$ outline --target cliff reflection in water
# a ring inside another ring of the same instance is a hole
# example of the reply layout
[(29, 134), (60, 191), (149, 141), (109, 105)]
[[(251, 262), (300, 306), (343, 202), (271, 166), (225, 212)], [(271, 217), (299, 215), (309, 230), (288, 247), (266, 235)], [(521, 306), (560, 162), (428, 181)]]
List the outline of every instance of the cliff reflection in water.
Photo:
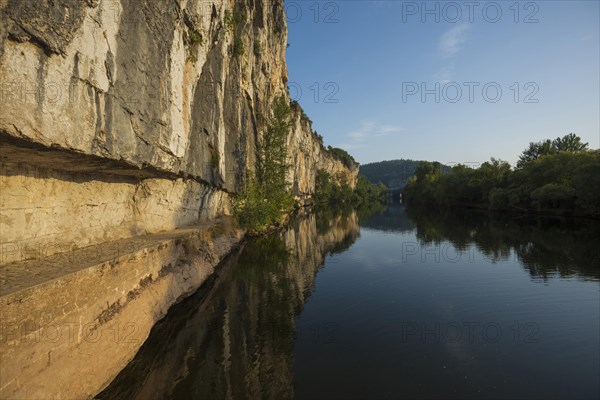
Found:
[(293, 349), (296, 329), (295, 316), (300, 312), (312, 289), (316, 274), (330, 252), (344, 251), (355, 242), (359, 235), (358, 217), (353, 210), (336, 215), (308, 215), (298, 218), (285, 232), (249, 242), (241, 250), (226, 261), (216, 277), (196, 294), (173, 308), (167, 317), (156, 326), (136, 357), (98, 397), (107, 399), (188, 398), (255, 398), (288, 399), (293, 397)]
[[(576, 219), (564, 219), (552, 217), (512, 216), (499, 214), (489, 215), (485, 213), (454, 210), (450, 213), (437, 213), (431, 210), (423, 210), (416, 208), (407, 208), (406, 215), (414, 223), (417, 238), (422, 245), (438, 245), (447, 240), (458, 250), (467, 251), (472, 244), (491, 261), (504, 261), (514, 256), (533, 278), (545, 280), (554, 276), (567, 277), (576, 277), (587, 280), (600, 280), (600, 253), (597, 241), (600, 236), (600, 226), (596, 220)], [(374, 216), (373, 221), (387, 220), (385, 218)], [(402, 224), (395, 222), (391, 225), (397, 227)], [(372, 225), (371, 221), (366, 226)]]

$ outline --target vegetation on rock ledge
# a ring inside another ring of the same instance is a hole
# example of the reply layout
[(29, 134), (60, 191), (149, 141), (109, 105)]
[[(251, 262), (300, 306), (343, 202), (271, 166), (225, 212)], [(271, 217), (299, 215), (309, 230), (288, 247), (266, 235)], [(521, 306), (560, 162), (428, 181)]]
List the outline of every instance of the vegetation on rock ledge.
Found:
[(256, 176), (247, 173), (243, 189), (234, 202), (234, 217), (241, 226), (251, 231), (260, 231), (279, 221), (282, 215), (290, 211), (293, 207), (293, 198), (289, 192), (286, 180), (287, 164), (287, 136), (291, 126), (290, 117), (291, 109), (285, 97), (281, 96), (275, 101), (272, 117), (268, 120), (267, 129), (257, 145), (257, 159)]
[(349, 153), (344, 150), (340, 148), (335, 148), (328, 145), (327, 151), (335, 158), (342, 162), (348, 169), (352, 169), (359, 166), (355, 160)]

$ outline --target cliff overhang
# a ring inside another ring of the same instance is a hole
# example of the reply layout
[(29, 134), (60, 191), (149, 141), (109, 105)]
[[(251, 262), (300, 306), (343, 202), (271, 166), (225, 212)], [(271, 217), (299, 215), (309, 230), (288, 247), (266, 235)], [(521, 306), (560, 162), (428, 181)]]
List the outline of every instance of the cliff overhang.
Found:
[[(0, 267), (2, 318), (0, 398), (84, 397), (94, 393), (115, 370), (132, 357), (131, 349), (99, 339), (106, 353), (122, 351), (114, 365), (99, 364), (109, 375), (83, 381), (68, 392), (59, 388), (60, 376), (100, 361), (78, 356), (82, 354), (99, 354), (81, 339), (84, 325), (97, 330), (108, 320), (139, 325), (142, 339), (170, 305), (199, 286), (219, 262), (241, 239), (242, 232), (234, 228), (210, 237), (208, 229), (231, 214), (231, 195), (240, 190), (246, 171), (254, 171), (257, 145), (273, 100), (288, 91), (285, 58), (287, 30), (282, 0), (225, 0), (203, 1), (181, 0), (7, 0), (0, 3), (0, 163)], [(349, 169), (329, 154), (297, 109), (288, 139), (289, 183), (294, 195), (304, 199), (314, 192), (316, 171), (323, 168), (333, 175), (345, 174), (353, 186), (359, 169)], [(16, 341), (14, 327), (27, 329), (26, 338), (39, 338), (51, 324), (76, 329), (76, 341), (62, 343)], [(92, 262), (80, 255), (133, 242), (139, 246), (110, 260), (99, 258)]]

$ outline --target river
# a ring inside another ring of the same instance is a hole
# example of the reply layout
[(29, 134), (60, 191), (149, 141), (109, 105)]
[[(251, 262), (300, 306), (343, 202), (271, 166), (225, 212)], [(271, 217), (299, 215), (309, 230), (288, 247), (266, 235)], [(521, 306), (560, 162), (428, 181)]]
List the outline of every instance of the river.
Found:
[(96, 397), (109, 399), (231, 399), (254, 398), (282, 399), (463, 398), (598, 398), (600, 394), (600, 266), (599, 225), (597, 221), (569, 221), (552, 218), (496, 217), (473, 212), (438, 214), (392, 206), (372, 212), (347, 210), (300, 215), (284, 232), (249, 242), (225, 261), (214, 278), (191, 297), (172, 308), (166, 318), (159, 322), (133, 361)]

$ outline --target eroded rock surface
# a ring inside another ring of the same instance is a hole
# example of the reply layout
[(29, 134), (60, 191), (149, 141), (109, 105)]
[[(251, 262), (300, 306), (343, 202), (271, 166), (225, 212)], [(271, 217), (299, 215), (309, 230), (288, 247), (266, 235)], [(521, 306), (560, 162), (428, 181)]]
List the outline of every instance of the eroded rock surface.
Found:
[[(284, 58), (288, 34), (281, 0), (194, 1), (180, 0), (12, 0), (1, 3), (0, 62), (1, 85), (0, 134), (2, 141), (2, 187), (0, 231), (2, 235), (1, 263), (30, 259), (27, 254), (49, 255), (66, 244), (81, 247), (109, 240), (172, 229), (230, 212), (229, 195), (239, 190), (245, 171), (255, 169), (256, 142), (262, 133), (274, 99), (286, 92), (287, 72)], [(350, 170), (324, 150), (299, 108), (294, 108), (294, 125), (288, 140), (291, 170), (288, 178), (295, 195), (304, 197), (312, 195), (316, 170), (321, 168), (354, 184), (358, 169)]]
[(0, 316), (2, 323), (0, 333), (0, 398), (7, 399), (77, 399), (90, 398), (113, 379), (120, 370), (125, 367), (146, 339), (153, 325), (166, 314), (170, 306), (194, 292), (214, 271), (217, 264), (242, 240), (243, 232), (232, 227), (231, 220), (224, 219), (216, 223), (105, 243), (48, 258), (3, 266), (0, 296)]
[[(215, 266), (241, 239), (243, 232), (229, 228), (217, 234), (205, 226), (231, 211), (231, 195), (240, 189), (244, 173), (255, 168), (256, 147), (275, 98), (286, 93), (287, 72), (285, 61), (287, 30), (282, 0), (0, 0), (0, 299), (1, 335), (0, 398), (83, 398), (93, 395), (127, 364), (155, 324), (177, 300), (194, 291), (213, 271)], [(349, 169), (325, 151), (298, 107), (294, 107), (293, 126), (288, 142), (290, 185), (296, 197), (307, 198), (314, 192), (315, 172), (322, 168), (354, 185), (358, 168)]]

